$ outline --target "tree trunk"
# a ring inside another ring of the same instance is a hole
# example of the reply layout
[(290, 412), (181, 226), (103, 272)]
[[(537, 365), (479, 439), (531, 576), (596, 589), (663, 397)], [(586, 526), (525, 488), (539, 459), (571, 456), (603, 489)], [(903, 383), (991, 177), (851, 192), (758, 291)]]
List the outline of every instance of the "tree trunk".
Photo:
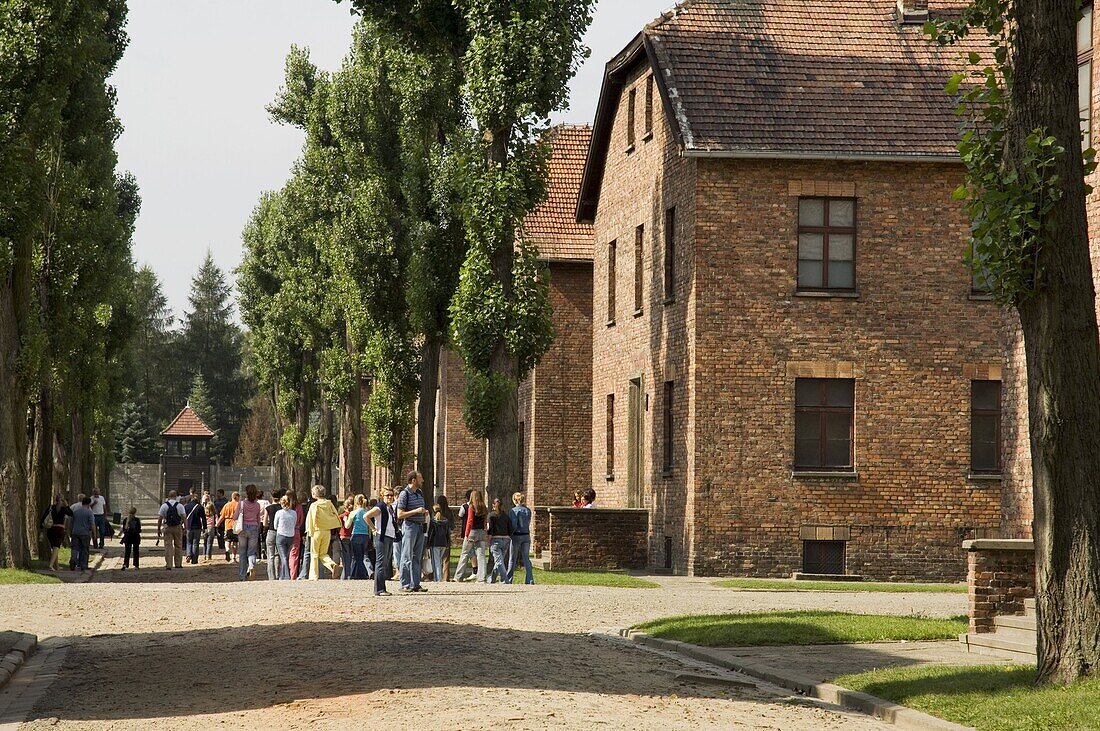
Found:
[(436, 422), (436, 414), (439, 378), (440, 355), (442, 339), (438, 333), (431, 333), (426, 337), (422, 348), (420, 389), (418, 405), (417, 430), (417, 469), (424, 479), (423, 490), (426, 495), (435, 496)]
[(362, 439), (362, 410), (360, 376), (356, 373), (353, 387), (344, 402), (342, 409), (340, 440), (340, 477), (339, 482), (340, 496), (344, 498), (364, 493), (364, 485)]
[(75, 501), (79, 494), (88, 494), (82, 481), (83, 473), (83, 462), (85, 458), (84, 446), (85, 444), (84, 435), (83, 412), (79, 409), (74, 409), (70, 417), (71, 429), (71, 443), (69, 457), (68, 477), (69, 499)]
[[(46, 385), (40, 389), (34, 415), (33, 440), (30, 449), (29, 465), (30, 477), (29, 504), (27, 509), (29, 528), (28, 536), (35, 536), (40, 534), (38, 518), (48, 505), (52, 504), (54, 492), (53, 485), (54, 450), (55, 430), (53, 426), (54, 415), (52, 390)], [(39, 559), (49, 559), (49, 544), (42, 533), (37, 541)]]
[(326, 398), (321, 398), (320, 403), (320, 425), (318, 459), (318, 483), (324, 487), (327, 495), (333, 495), (333, 472), (332, 468), (334, 452), (334, 418), (333, 411)]
[[(296, 448), (300, 451), (308, 436), (309, 419), (312, 407), (310, 384), (303, 382), (299, 387), (295, 426), (297, 434)], [(311, 465), (296, 455), (292, 461), (292, 486), (299, 496), (308, 495), (310, 488)]]
[(0, 283), (0, 568), (30, 568), (30, 556), (26, 532), (25, 499), (28, 488), (26, 468), (27, 445), (26, 428), (28, 396), (21, 360), (30, 304), (32, 260), (30, 239), (21, 237), (14, 242), (9, 268)]
[(1062, 181), (1064, 195), (1050, 215), (1056, 238), (1037, 252), (1035, 294), (1017, 304), (1025, 340), (1035, 513), (1034, 533), (1037, 558), (1038, 682), (1065, 682), (1100, 672), (1100, 496), (1095, 484), (1100, 471), (1100, 335), (1097, 324), (1086, 214), (1075, 76), (1077, 69), (1075, 34), (1078, 4), (1058, 0), (1017, 0), (1015, 6), (1018, 25), (1014, 83), (1011, 94), (1008, 165), (1017, 168), (1030, 132), (1044, 127), (1065, 149), (1055, 172)]
[[(506, 344), (502, 341), (496, 344), (490, 360), (490, 369), (493, 373), (508, 379), (508, 388), (498, 410), (494, 427), (488, 435), (488, 466), (487, 483), (490, 499), (499, 498), (507, 504), (511, 494), (519, 489), (521, 483), (518, 423), (518, 364), (509, 352)], [(513, 267), (515, 255), (513, 241), (509, 238), (506, 245), (500, 246), (493, 254), (491, 259), (494, 275), (502, 284), (504, 296), (510, 302), (514, 297)], [(493, 130), (489, 136), (488, 163), (505, 169), (508, 164), (508, 143), (511, 133), (510, 127)]]

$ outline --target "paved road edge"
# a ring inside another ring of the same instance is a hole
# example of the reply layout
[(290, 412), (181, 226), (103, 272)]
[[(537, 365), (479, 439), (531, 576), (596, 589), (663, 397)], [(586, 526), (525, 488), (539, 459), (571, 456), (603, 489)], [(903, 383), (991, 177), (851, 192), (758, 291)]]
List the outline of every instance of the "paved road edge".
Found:
[(678, 641), (655, 638), (643, 632), (627, 629), (619, 629), (619, 636), (645, 647), (678, 653), (690, 658), (742, 673), (819, 700), (869, 715), (901, 728), (916, 731), (974, 731), (973, 728), (950, 722), (890, 701), (829, 683), (819, 683), (811, 679), (740, 659), (732, 659), (708, 648)]
[(19, 632), (20, 638), (9, 652), (0, 661), (0, 689), (4, 688), (35, 651), (38, 645), (38, 640), (35, 635)]

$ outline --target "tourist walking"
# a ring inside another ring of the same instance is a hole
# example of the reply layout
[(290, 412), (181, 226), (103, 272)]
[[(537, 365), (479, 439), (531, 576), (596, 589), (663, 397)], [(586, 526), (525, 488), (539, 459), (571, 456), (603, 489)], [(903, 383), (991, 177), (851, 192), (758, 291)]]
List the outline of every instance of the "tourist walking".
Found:
[(258, 489), (256, 485), (251, 484), (246, 487), (246, 499), (239, 502), (236, 514), (233, 516), (234, 524), (234, 532), (237, 536), (239, 557), (239, 578), (244, 581), (253, 577), (259, 549), (259, 526), (261, 515), (261, 507), (258, 501)]
[(277, 544), (277, 533), (275, 529), (275, 516), (282, 510), (281, 499), (284, 494), (282, 490), (276, 490), (271, 494), (274, 501), (265, 506), (263, 510), (263, 519), (262, 534), (265, 545), (267, 557), (267, 575), (269, 580), (277, 580), (281, 574), (281, 562)]
[(72, 514), (70, 535), (71, 547), (71, 565), (76, 569), (83, 571), (89, 570), (89, 551), (96, 534), (95, 519), (90, 507), (91, 499), (85, 495), (76, 509), (71, 509)]
[(93, 488), (91, 497), (90, 508), (93, 514), (96, 527), (97, 538), (96, 547), (103, 549), (106, 535), (108, 531), (108, 523), (106, 515), (107, 507), (106, 499), (102, 496), (99, 488)]
[(493, 561), (493, 567), (490, 576), (486, 578), (486, 583), (493, 583), (499, 579), (499, 583), (506, 583), (510, 572), (511, 548), (511, 534), (512, 530), (509, 513), (504, 510), (502, 500), (494, 499), (492, 503), (492, 509), (489, 521), (488, 531), (490, 543), (490, 551)]
[(199, 561), (199, 547), (202, 534), (208, 527), (205, 509), (198, 502), (197, 497), (193, 496), (185, 507), (185, 519), (184, 523), (186, 531), (186, 557), (189, 564), (197, 565)]
[(295, 490), (289, 489), (286, 496), (290, 502), (290, 508), (296, 513), (296, 532), (294, 538), (294, 543), (290, 553), (290, 580), (297, 580), (301, 567), (302, 535), (305, 519), (305, 514), (298, 498), (298, 494)]
[(167, 499), (160, 509), (158, 515), (157, 535), (160, 540), (163, 531), (166, 571), (174, 568), (182, 568), (183, 540), (183, 522), (185, 515), (184, 508), (177, 500), (177, 492), (170, 491)]
[[(218, 489), (212, 502), (215, 510), (215, 514), (220, 517), (224, 508), (230, 501), (226, 498), (224, 489)], [(224, 551), (226, 546), (225, 539), (225, 527), (219, 519), (216, 528), (216, 535), (219, 547), (219, 551)]]
[(430, 512), (427, 506), (426, 499), (420, 488), (424, 479), (418, 471), (409, 472), (407, 483), (397, 500), (396, 513), (402, 529), (400, 567), (400, 582), (402, 590), (408, 592), (422, 592), (427, 590), (421, 585), (422, 564), (427, 528)]
[(313, 500), (306, 517), (306, 529), (310, 542), (311, 560), (309, 580), (320, 580), (320, 566), (323, 565), (331, 574), (333, 579), (337, 578), (341, 565), (333, 560), (329, 554), (332, 531), (341, 525), (335, 506), (331, 500), (325, 498), (325, 487), (317, 484), (312, 490)]
[(340, 525), (338, 537), (340, 550), (342, 571), (340, 579), (345, 580), (350, 580), (353, 569), (352, 542), (352, 529), (348, 522), (348, 518), (355, 509), (355, 497), (348, 497), (345, 501), (342, 509), (339, 515)]
[(511, 539), (511, 554), (507, 582), (511, 584), (520, 559), (522, 559), (526, 575), (525, 584), (534, 584), (533, 569), (530, 557), (531, 544), (530, 529), (532, 517), (531, 510), (525, 504), (526, 498), (524, 492), (516, 491), (512, 497), (514, 506), (510, 512), (510, 516), (512, 532)]
[(297, 513), (292, 507), (291, 491), (287, 491), (280, 500), (281, 509), (276, 513), (274, 520), (274, 531), (276, 535), (276, 545), (279, 557), (279, 580), (291, 580), (291, 552), (298, 532), (297, 523), (298, 517)]
[(463, 530), (464, 539), (461, 553), (455, 575), (455, 581), (464, 581), (470, 574), (470, 560), (475, 558), (477, 565), (477, 581), (484, 581), (486, 577), (486, 570), (488, 543), (487, 529), (488, 525), (488, 512), (483, 494), (479, 491), (475, 491), (470, 494), (470, 503), (466, 512), (466, 519)]
[(236, 559), (238, 551), (238, 538), (235, 532), (235, 523), (234, 516), (237, 514), (240, 502), (240, 492), (233, 492), (231, 501), (227, 502), (222, 508), (219, 515), (219, 524), (223, 531), (224, 535), (225, 561), (230, 562), (232, 557)]
[(212, 559), (212, 555), (213, 545), (217, 536), (217, 515), (213, 501), (207, 501), (203, 506), (207, 527), (204, 533), (204, 550), (205, 562), (209, 563)]
[(141, 533), (141, 523), (137, 516), (137, 507), (131, 507), (127, 516), (122, 522), (120, 541), (124, 547), (124, 562), (121, 570), (125, 570), (129, 567), (132, 557), (134, 569), (139, 569)]
[(390, 575), (392, 564), (394, 544), (398, 537), (397, 528), (397, 517), (393, 506), (395, 491), (391, 488), (385, 488), (376, 504), (368, 510), (364, 516), (370, 531), (374, 536), (375, 561), (374, 566), (375, 596), (391, 596), (386, 589), (386, 582)]
[(371, 532), (366, 516), (368, 511), (367, 499), (361, 494), (354, 497), (354, 507), (344, 520), (344, 528), (350, 531), (351, 559), (351, 565), (344, 568), (351, 580), (362, 580), (367, 578), (366, 558), (367, 552), (366, 550)]
[(429, 527), (428, 544), (430, 548), (434, 582), (440, 582), (450, 581), (450, 557), (451, 533), (454, 524), (450, 508), (444, 495), (438, 495), (433, 506), (433, 517)]
[(299, 496), (303, 518), (300, 528), (300, 552), (301, 556), (299, 567), (298, 580), (308, 580), (310, 577), (310, 566), (312, 562), (311, 545), (310, 536), (307, 530), (305, 520), (315, 500), (308, 490), (303, 490)]
[(39, 524), (45, 533), (52, 552), (49, 561), (49, 569), (55, 572), (59, 571), (59, 552), (65, 536), (65, 520), (73, 518), (73, 512), (59, 493), (51, 505), (47, 507), (40, 517)]
[(267, 508), (271, 506), (271, 501), (265, 499), (264, 491), (260, 490), (258, 494), (258, 500), (261, 510), (260, 532), (259, 539), (259, 559), (263, 560), (268, 558), (267, 549), (267, 526), (265, 520), (267, 512)]

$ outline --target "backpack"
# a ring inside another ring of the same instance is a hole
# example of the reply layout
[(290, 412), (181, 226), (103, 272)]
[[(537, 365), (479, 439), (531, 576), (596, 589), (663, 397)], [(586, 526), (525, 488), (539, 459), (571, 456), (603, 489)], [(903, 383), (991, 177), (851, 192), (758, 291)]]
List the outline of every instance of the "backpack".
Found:
[(165, 517), (165, 525), (168, 527), (175, 527), (181, 525), (182, 519), (178, 510), (178, 504), (171, 501), (166, 501), (165, 505), (168, 507)]

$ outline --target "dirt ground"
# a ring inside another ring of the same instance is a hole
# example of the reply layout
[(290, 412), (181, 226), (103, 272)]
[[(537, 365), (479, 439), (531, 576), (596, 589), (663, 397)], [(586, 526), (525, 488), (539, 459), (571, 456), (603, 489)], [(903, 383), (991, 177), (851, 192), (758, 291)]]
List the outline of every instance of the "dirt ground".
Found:
[(965, 596), (949, 594), (860, 594), (743, 592), (717, 588), (704, 579), (660, 578), (662, 589), (428, 584), (429, 593), (376, 598), (367, 582), (236, 582), (236, 567), (221, 562), (166, 573), (161, 557), (149, 557), (143, 570), (121, 572), (112, 557), (88, 585), (6, 586), (0, 594), (0, 627), (63, 639), (70, 646), (60, 671), (22, 728), (88, 730), (150, 728), (350, 729), (378, 724), (387, 729), (783, 729), (888, 729), (871, 718), (823, 707), (762, 683), (743, 687), (697, 684), (672, 677), (685, 668), (676, 661), (590, 634), (592, 629), (627, 626), (650, 618), (689, 613), (814, 608), (935, 616), (957, 615), (965, 610)]

